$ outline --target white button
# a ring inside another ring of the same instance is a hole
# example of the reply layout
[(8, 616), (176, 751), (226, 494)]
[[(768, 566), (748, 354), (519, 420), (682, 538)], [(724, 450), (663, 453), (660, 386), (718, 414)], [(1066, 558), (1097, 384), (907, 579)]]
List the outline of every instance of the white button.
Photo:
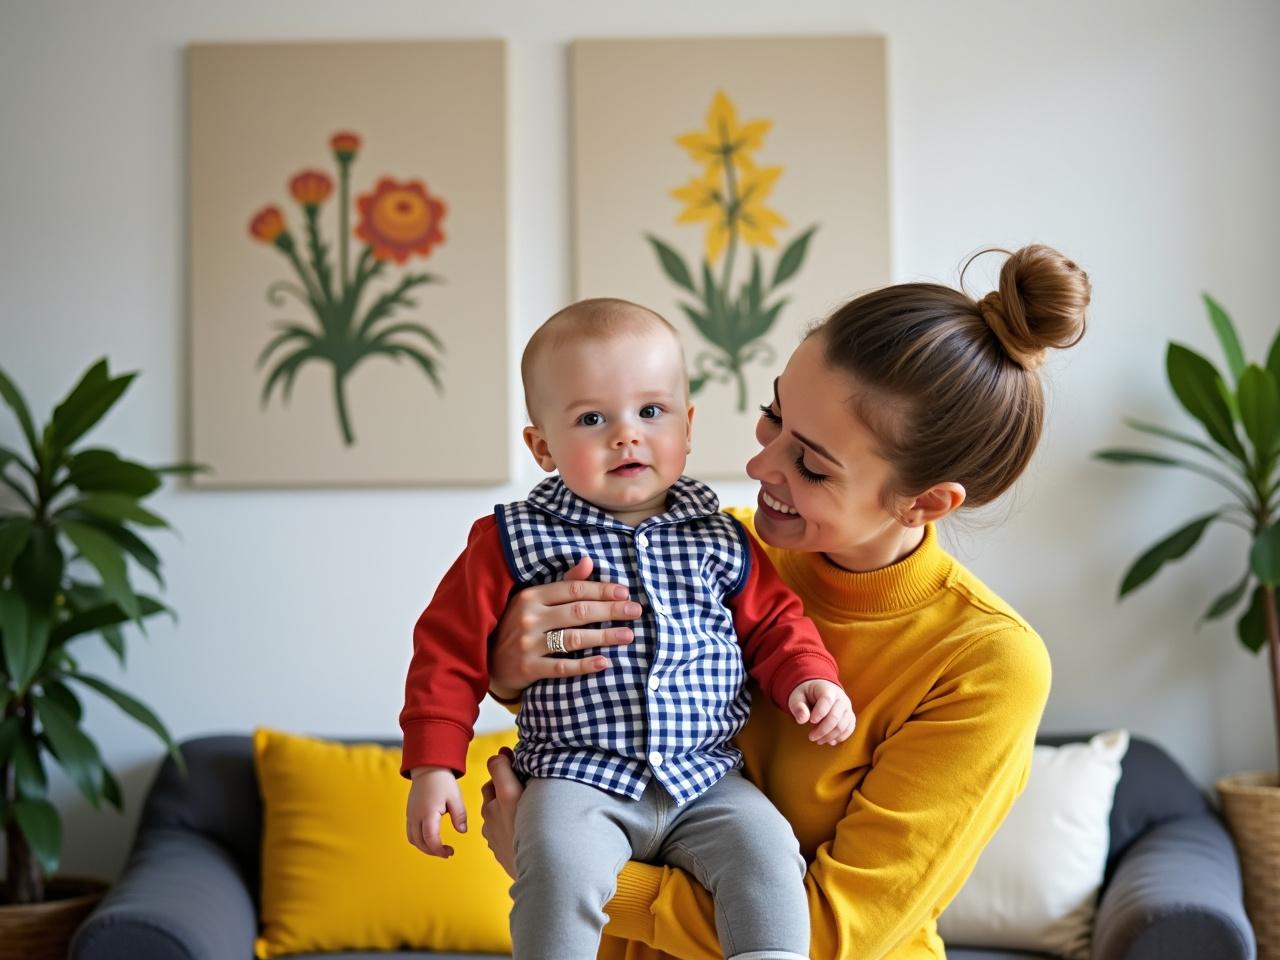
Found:
[(648, 681), (648, 686), (650, 690), (657, 690), (660, 685), (660, 679), (656, 676), (651, 676)]
[(646, 534), (641, 533), (636, 536), (636, 541), (639, 546), (643, 548), (648, 546), (649, 541)]
[(656, 599), (652, 601), (652, 607), (657, 613), (665, 615), (668, 611), (668, 608), (660, 601)]
[(656, 767), (661, 765), (664, 759), (661, 753), (656, 752), (652, 752), (648, 758), (650, 765)]

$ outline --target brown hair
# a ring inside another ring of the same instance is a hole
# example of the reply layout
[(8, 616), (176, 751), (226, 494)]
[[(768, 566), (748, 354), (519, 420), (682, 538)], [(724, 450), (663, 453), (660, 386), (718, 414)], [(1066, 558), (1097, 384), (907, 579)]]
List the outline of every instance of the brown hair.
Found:
[(680, 353), (682, 370), (684, 368), (683, 351), (677, 331), (664, 317), (647, 307), (619, 298), (590, 298), (570, 304), (554, 314), (538, 327), (525, 346), (521, 361), (521, 373), (527, 411), (532, 421), (532, 412), (529, 408), (533, 370), (537, 357), (546, 350), (552, 350), (571, 342), (601, 341), (624, 335), (640, 333), (656, 328), (669, 332)]
[(881, 455), (893, 465), (894, 475), (885, 496), (919, 494), (938, 482), (953, 481), (965, 486), (967, 504), (978, 507), (994, 500), (1014, 483), (1029, 461), (1039, 440), (1044, 417), (1044, 399), (1038, 371), (1048, 348), (1070, 348), (1082, 338), (1091, 289), (1088, 277), (1076, 264), (1049, 246), (1029, 245), (1009, 254), (1000, 274), (999, 289), (976, 301), (960, 290), (936, 284), (910, 283), (883, 288), (845, 303), (810, 333), (824, 337), (826, 362), (856, 380), (855, 409), (879, 441)]

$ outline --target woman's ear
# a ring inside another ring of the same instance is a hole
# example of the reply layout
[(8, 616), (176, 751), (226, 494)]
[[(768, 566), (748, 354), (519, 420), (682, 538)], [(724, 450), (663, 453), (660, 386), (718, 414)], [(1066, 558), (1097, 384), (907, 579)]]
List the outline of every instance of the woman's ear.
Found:
[(546, 438), (540, 430), (534, 425), (524, 427), (523, 438), (538, 465), (546, 472), (552, 472), (557, 468), (550, 451)]
[(953, 482), (942, 482), (931, 487), (915, 497), (901, 498), (897, 515), (899, 520), (904, 526), (915, 527), (940, 520), (960, 507), (965, 502), (966, 492), (961, 484)]

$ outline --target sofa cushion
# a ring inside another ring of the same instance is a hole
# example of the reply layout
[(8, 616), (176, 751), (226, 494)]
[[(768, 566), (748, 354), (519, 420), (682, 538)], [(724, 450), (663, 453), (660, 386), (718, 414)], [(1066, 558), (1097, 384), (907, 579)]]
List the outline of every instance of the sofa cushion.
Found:
[(509, 878), (492, 857), (479, 830), (480, 787), (486, 778), (484, 761), (500, 747), (514, 745), (514, 730), (476, 736), (469, 751), (467, 775), (460, 782), (464, 802), (476, 826), (465, 834), (454, 834), (446, 819), (442, 832), (456, 854), (447, 860), (426, 855), (409, 844), (405, 834), (405, 807), (410, 783), (400, 775), (401, 750), (372, 744), (349, 745), (260, 729), (254, 733), (255, 758), (264, 809), (260, 935), (254, 947), (260, 959), (304, 952), (417, 949), (498, 953), (509, 950)]

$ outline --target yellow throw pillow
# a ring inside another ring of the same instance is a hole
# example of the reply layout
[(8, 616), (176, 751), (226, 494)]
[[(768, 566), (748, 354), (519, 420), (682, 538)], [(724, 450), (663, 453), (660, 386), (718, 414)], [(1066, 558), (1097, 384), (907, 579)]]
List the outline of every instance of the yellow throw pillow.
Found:
[(372, 744), (347, 745), (258, 728), (254, 733), (255, 763), (264, 806), (260, 935), (255, 944), (256, 955), (264, 960), (293, 953), (356, 950), (427, 949), (441, 951), (509, 953), (510, 880), (491, 855), (481, 834), (480, 787), (487, 778), (484, 762), (502, 746), (514, 746), (515, 730), (477, 735), (469, 748), (467, 775), (459, 782), (471, 825), (467, 834), (456, 834), (446, 816), (441, 835), (456, 851), (447, 861), (421, 853), (406, 839), (405, 810), (410, 783), (399, 775), (401, 750)]

